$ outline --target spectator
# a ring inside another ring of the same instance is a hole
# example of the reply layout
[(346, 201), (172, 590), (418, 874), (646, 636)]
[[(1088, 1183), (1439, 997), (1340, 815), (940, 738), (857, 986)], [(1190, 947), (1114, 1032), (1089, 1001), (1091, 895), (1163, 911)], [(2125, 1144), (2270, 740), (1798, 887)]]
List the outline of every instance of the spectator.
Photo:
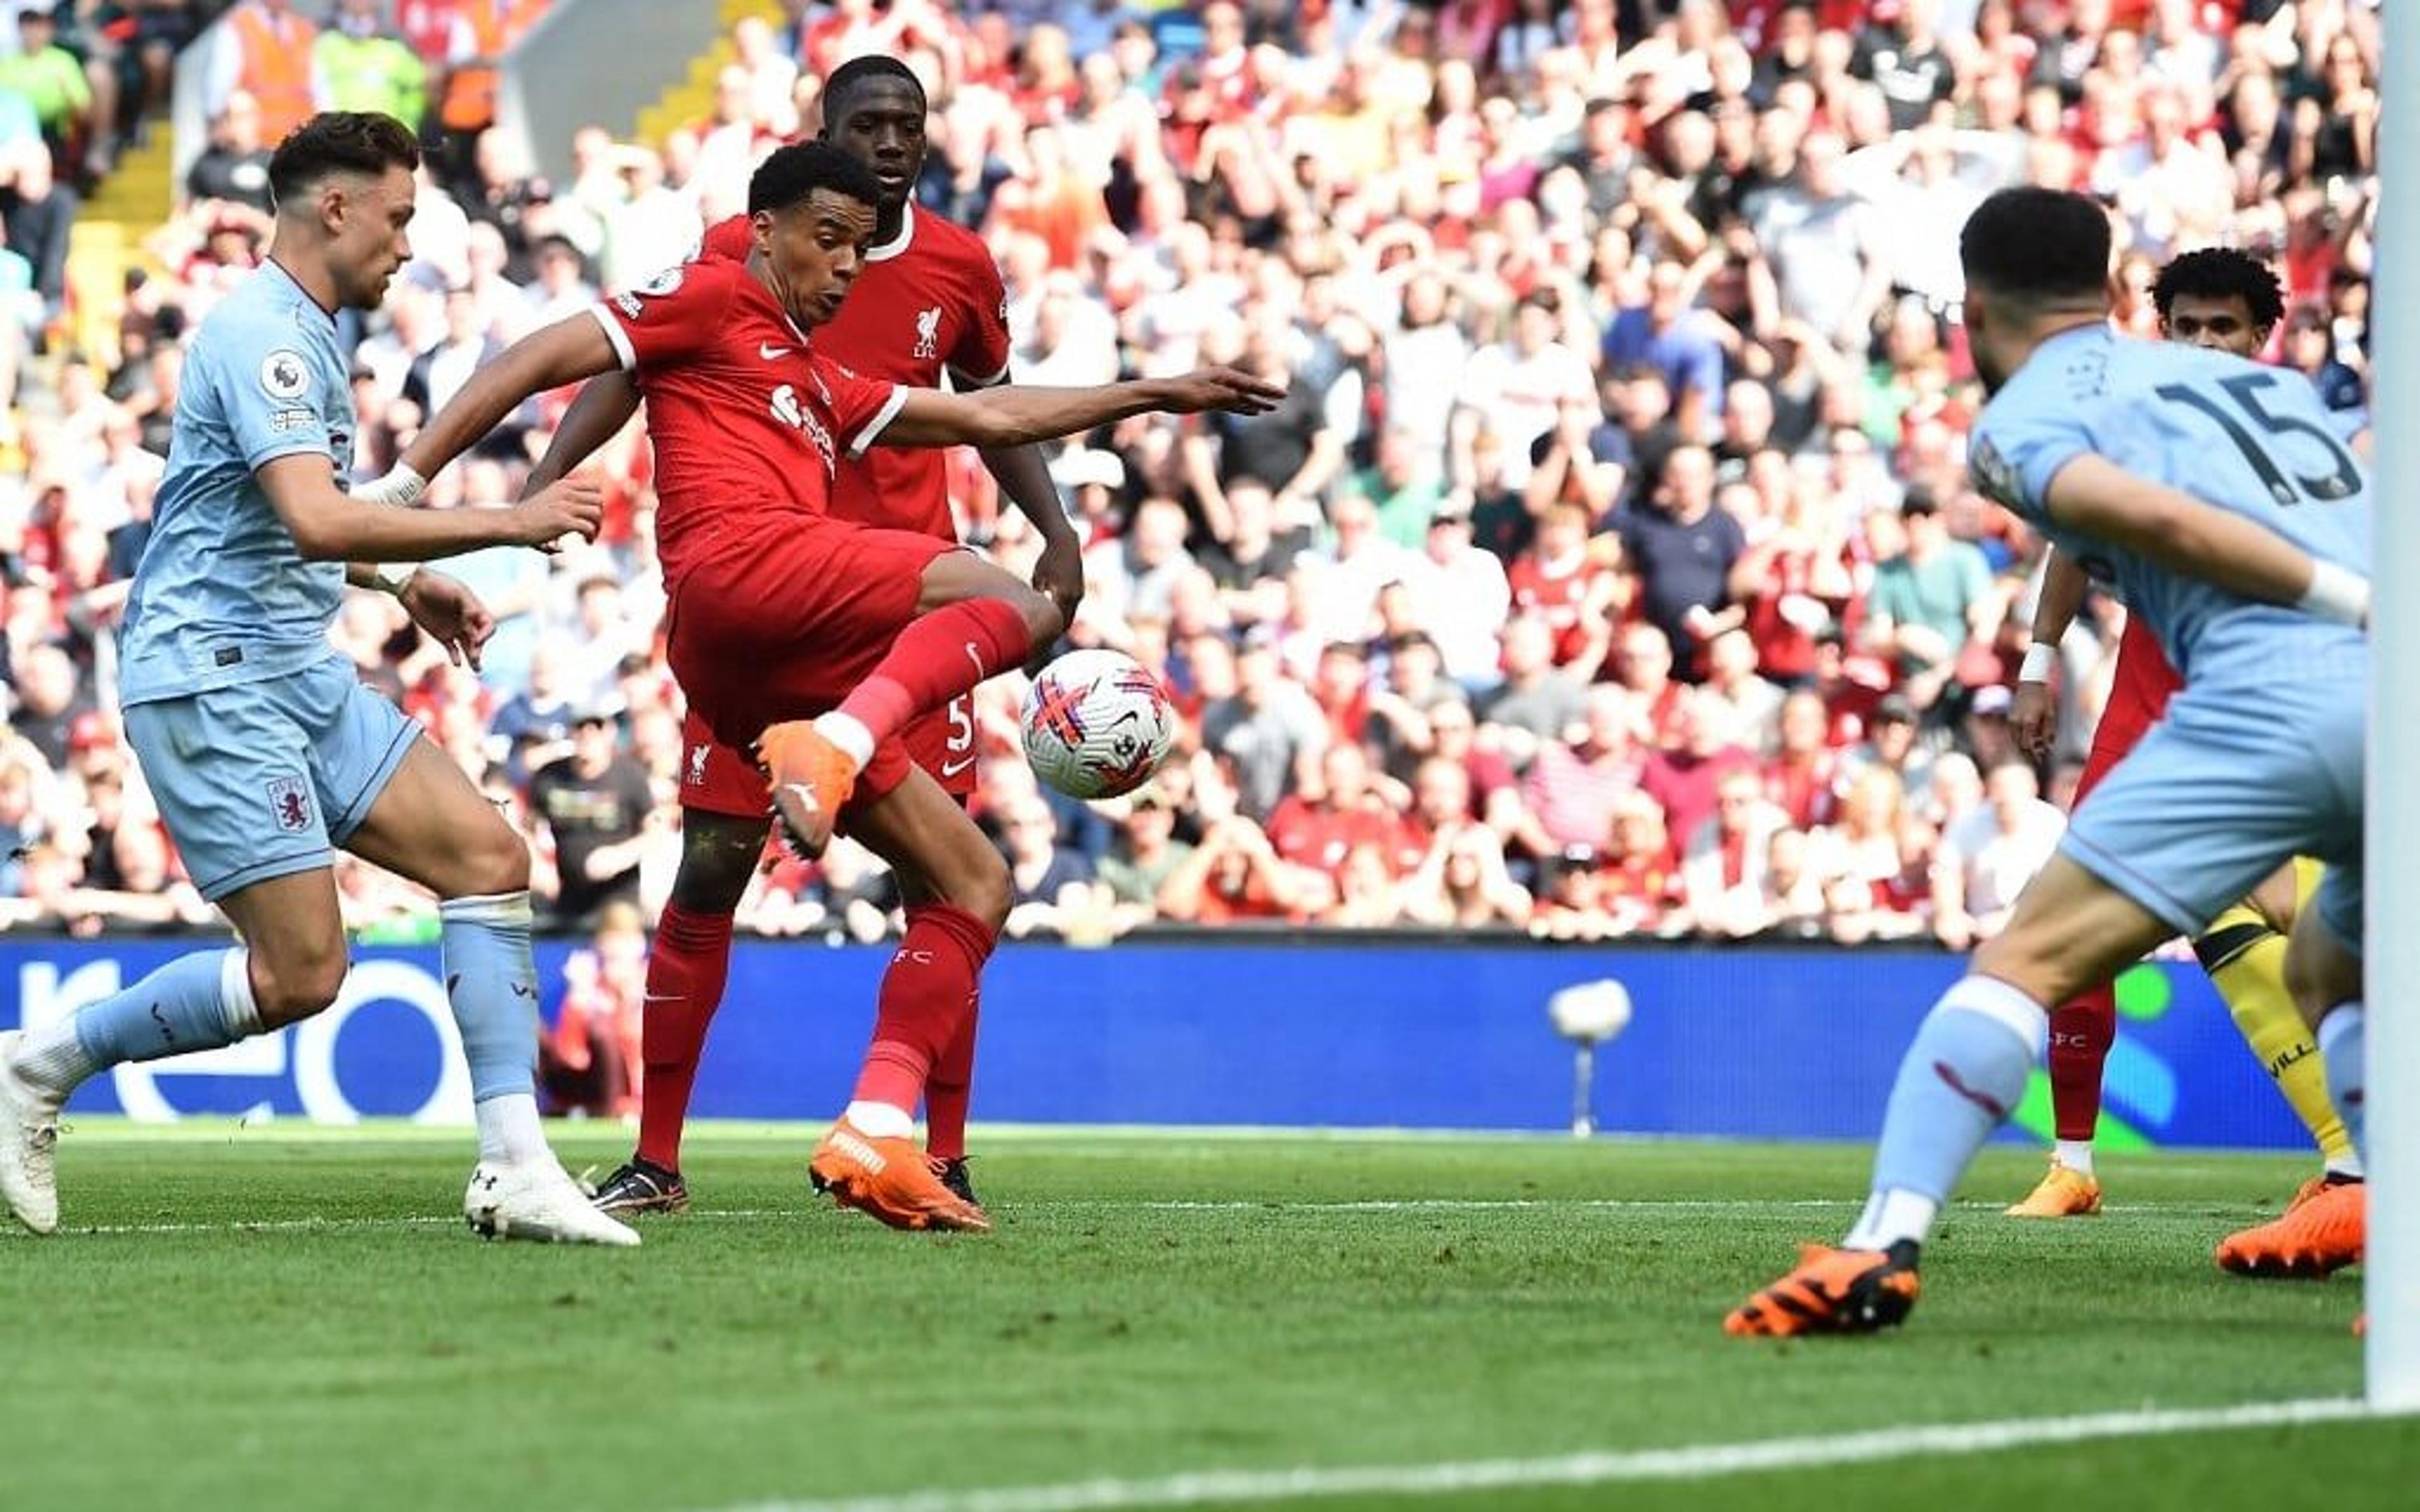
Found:
[(478, 136), (495, 124), (501, 61), (551, 8), (551, 0), (458, 0), (446, 47), (442, 87), (439, 93), (438, 123), (443, 133), (449, 179), (465, 177)]
[(1607, 835), (1618, 800), (1639, 785), (1645, 762), (1632, 742), (1636, 717), (1631, 696), (1620, 687), (1597, 687), (1588, 691), (1585, 721), (1559, 740), (1543, 745), (1524, 774), (1522, 784), (1525, 818), (1516, 839), (1534, 857), (1546, 858), (1575, 846), (1596, 845)]
[(415, 127), (424, 119), (427, 104), (427, 65), (406, 41), (384, 27), (382, 0), (339, 0), (332, 24), (315, 42), (315, 65), (326, 89), (328, 109), (382, 113)]
[(1811, 830), (1831, 822), (1841, 769), (1838, 754), (1830, 742), (1829, 721), (1822, 698), (1808, 689), (1788, 694), (1779, 708), (1776, 749), (1764, 765), (1766, 794), (1792, 827)]
[(1919, 708), (1931, 706), (1956, 674), (1961, 655), (1973, 645), (1988, 646), (1997, 630), (2002, 603), (1993, 594), (1990, 570), (1978, 548), (1950, 536), (1932, 494), (1921, 487), (1910, 489), (1898, 516), (1904, 533), (1904, 548), (1885, 557), (1880, 549), (1891, 537), (1878, 528), (1869, 538), (1877, 543), (1877, 565), (1869, 600), (1866, 631), (1870, 645), (1895, 654), (1911, 699)]
[(1315, 781), (1280, 802), (1268, 820), (1267, 836), (1280, 859), (1296, 871), (1293, 893), (1316, 911), (1333, 901), (1332, 880), (1342, 877), (1347, 860), (1358, 850), (1371, 851), (1388, 878), (1401, 875), (1419, 859), (1415, 839), (1406, 828), (1397, 808), (1373, 788), (1368, 755), (1358, 741), (1332, 740), (1318, 759)]
[(1668, 259), (1656, 263), (1649, 277), (1647, 303), (1623, 309), (1606, 331), (1602, 352), (1606, 370), (1619, 370), (1642, 362), (1654, 367), (1663, 377), (1674, 403), (1674, 420), (1681, 436), (1693, 440), (1711, 440), (1724, 413), (1724, 358), (1721, 341), (1713, 329), (1715, 318), (1691, 307), (1692, 283), (1688, 270), (1677, 261)]
[(1629, 585), (1607, 555), (1618, 557), (1619, 539), (1610, 537), (1590, 541), (1587, 516), (1578, 505), (1557, 503), (1544, 513), (1535, 541), (1506, 574), (1514, 611), (1542, 621), (1555, 636), (1553, 663), (1576, 684), (1593, 682), (1608, 653), (1617, 613), (1627, 603)]
[(1176, 813), (1167, 795), (1155, 785), (1133, 795), (1110, 852), (1100, 863), (1097, 879), (1108, 890), (1120, 930), (1149, 922), (1156, 916), (1156, 901), (1163, 887), (1193, 853), (1193, 846), (1174, 839)]
[(2058, 810), (2041, 800), (2032, 767), (2012, 760), (1993, 768), (1986, 782), (1987, 803), (1945, 830), (1931, 864), (1934, 935), (1950, 950), (1963, 951), (1995, 936), (2005, 925), (2019, 894), (2050, 857), (2064, 832), (2065, 820)]
[(1403, 914), (1408, 921), (1448, 930), (1471, 931), (1502, 928), (1526, 928), (1532, 904), (1528, 893), (1511, 879), (1500, 846), (1487, 827), (1473, 825), (1438, 834), (1422, 862), (1404, 885)]
[(1492, 688), (1501, 676), (1498, 634), (1505, 622), (1512, 593), (1505, 569), (1495, 555), (1473, 545), (1472, 514), (1457, 499), (1442, 502), (1430, 521), (1424, 543), (1424, 560), (1409, 566), (1405, 579), (1411, 592), (1413, 612), (1439, 653), (1446, 673), (1466, 690)]
[(1093, 865), (1084, 856), (1058, 844), (1057, 823), (1047, 806), (1036, 795), (1012, 802), (1001, 818), (1015, 898), (1003, 931), (1014, 938), (1034, 933), (1072, 933), (1096, 908)]
[(1725, 740), (1725, 714), (1714, 694), (1699, 688), (1683, 703), (1674, 746), (1658, 749), (1647, 762), (1640, 781), (1640, 790), (1655, 800), (1664, 812), (1669, 831), (1676, 836), (1692, 836), (1715, 810), (1718, 783), (1733, 770), (1755, 766), (1752, 753)]
[(1715, 813), (1702, 823), (1689, 842), (1683, 860), (1683, 893), (1691, 923), (1698, 933), (1720, 939), (1746, 939), (1764, 933), (1775, 921), (1769, 895), (1770, 874), (1768, 849), (1775, 836), (1787, 827), (1783, 816), (1764, 796), (1760, 777), (1745, 768), (1729, 772), (1717, 785)]
[(601, 708), (581, 708), (572, 719), (572, 752), (537, 771), (531, 780), (530, 809), (551, 844), (557, 884), (547, 900), (550, 921), (560, 927), (583, 927), (606, 903), (637, 900), (640, 861), (645, 846), (644, 833), (655, 814), (655, 798), (645, 772), (619, 749), (614, 715)]
[(54, 319), (66, 310), (68, 257), (71, 229), (82, 205), (76, 192), (55, 180), (50, 155), (34, 144), (9, 154), (0, 150), (0, 223), (8, 250), (26, 259), (32, 290), (39, 299), (45, 319)]
[(210, 52), (205, 87), (205, 107), (213, 117), (228, 113), (239, 91), (249, 96), (258, 110), (260, 140), (273, 146), (314, 113), (329, 107), (328, 88), (317, 58), (318, 26), (296, 11), (291, 0), (242, 0), (230, 13)]
[(12, 95), (28, 105), (56, 167), (80, 168), (84, 164), (69, 155), (100, 124), (95, 117), (92, 91), (82, 63), (58, 42), (56, 23), (51, 7), (34, 4), (16, 12), (17, 44), (15, 52), (0, 55), (0, 95)]
[(212, 116), (208, 145), (188, 168), (183, 187), (189, 199), (204, 206), (218, 202), (237, 205), (265, 217), (272, 208), (268, 169), (272, 152), (264, 141), (259, 103), (248, 91), (239, 90), (229, 93), (222, 108)]
[(1302, 754), (1318, 750), (1325, 745), (1325, 721), (1305, 688), (1284, 677), (1273, 647), (1264, 640), (1247, 645), (1235, 660), (1237, 682), (1235, 694), (1212, 704), (1202, 715), (1202, 746), (1233, 763), (1241, 803), (1247, 814), (1267, 814), (1279, 805)]
[(1175, 921), (1214, 925), (1243, 919), (1284, 918), (1297, 906), (1290, 875), (1262, 830), (1247, 816), (1237, 812), (1209, 825), (1196, 849), (1177, 866), (1158, 892), (1160, 914)]
[(1528, 480), (1531, 444), (1555, 425), (1562, 405), (1568, 400), (1588, 401), (1594, 387), (1587, 361), (1560, 340), (1564, 310), (1559, 297), (1551, 288), (1535, 290), (1522, 298), (1512, 314), (1512, 338), (1478, 349), (1464, 370), (1450, 429), (1451, 477), (1455, 486), (1469, 491), (1479, 484), (1472, 445), (1481, 432), (1494, 435), (1504, 447), (1503, 484), (1517, 490)]
[(1542, 619), (1526, 615), (1513, 619), (1503, 630), (1504, 682), (1482, 704), (1486, 723), (1526, 735), (1532, 743), (1557, 738), (1584, 716), (1584, 696), (1579, 685), (1557, 669), (1553, 662), (1554, 632)]
[(1892, 260), (1886, 237), (1870, 206), (1849, 193), (1840, 169), (1847, 146), (1832, 132), (1816, 132), (1805, 139), (1795, 182), (1750, 195), (1745, 208), (1758, 241), (1775, 265), (1781, 315), (1801, 322), (1834, 346), (1861, 355), (1871, 339), (1874, 317), (1892, 284)]
[(1664, 457), (1651, 502), (1629, 513), (1621, 532), (1623, 554), (1639, 579), (1641, 617), (1665, 634), (1681, 677), (1694, 682), (1699, 644), (1745, 616), (1730, 606), (1729, 578), (1747, 546), (1738, 519), (1714, 508), (1714, 466), (1710, 450), (1692, 443), (1674, 446)]
[(641, 1042), (647, 943), (641, 910), (627, 901), (613, 901), (599, 910), (589, 947), (572, 952), (565, 964), (565, 988), (554, 1025), (540, 1028), (538, 1078), (548, 1112), (559, 1116), (631, 1119), (638, 1113), (644, 1060)]

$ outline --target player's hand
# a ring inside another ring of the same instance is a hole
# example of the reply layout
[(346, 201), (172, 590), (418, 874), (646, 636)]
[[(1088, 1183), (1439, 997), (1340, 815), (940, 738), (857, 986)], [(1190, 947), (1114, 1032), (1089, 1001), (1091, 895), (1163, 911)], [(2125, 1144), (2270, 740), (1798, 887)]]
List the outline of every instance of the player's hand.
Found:
[(424, 567), (412, 575), (396, 595), (414, 624), (443, 646), (452, 663), (479, 671), (483, 647), (496, 630), (495, 617), (468, 587), (449, 577)]
[(2019, 682), (2014, 690), (2009, 716), (2011, 734), (2020, 749), (2038, 761), (2046, 758), (2050, 751), (2056, 733), (2056, 703), (2047, 682)]
[(569, 536), (593, 542), (602, 526), (602, 490), (592, 478), (579, 477), (561, 479), (511, 508), (510, 543), (531, 547), (551, 553), (560, 549)]
[(1171, 413), (1189, 414), (1214, 410), (1243, 415), (1265, 414), (1285, 398), (1285, 387), (1230, 367), (1213, 365), (1164, 382), (1161, 409)]
[(1072, 532), (1058, 536), (1046, 543), (1032, 573), (1032, 583), (1035, 589), (1050, 597), (1060, 609), (1063, 625), (1072, 625), (1086, 591), (1080, 547)]

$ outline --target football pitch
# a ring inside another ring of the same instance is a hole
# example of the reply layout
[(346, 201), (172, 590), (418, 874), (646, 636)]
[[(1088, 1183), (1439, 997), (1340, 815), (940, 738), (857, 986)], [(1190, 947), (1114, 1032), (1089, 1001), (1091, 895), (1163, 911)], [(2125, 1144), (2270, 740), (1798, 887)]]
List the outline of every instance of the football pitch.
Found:
[[(157, 1132), (87, 1119), (61, 1141), (62, 1233), (0, 1236), (0, 1335), (10, 1435), (0, 1507), (864, 1508), (883, 1512), (1034, 1512), (1131, 1504), (1479, 1509), (1742, 1507), (2408, 1507), (2420, 1421), (2345, 1420), (2360, 1379), (2357, 1284), (2231, 1281), (2208, 1257), (2222, 1233), (2272, 1212), (2304, 1171), (2299, 1160), (2174, 1153), (2108, 1161), (2102, 1219), (2029, 1226), (1996, 1214), (2039, 1171), (2024, 1150), (1988, 1155), (1929, 1254), (1924, 1304), (1898, 1336), (1776, 1344), (1725, 1339), (1721, 1313), (1788, 1262), (1796, 1240), (1838, 1237), (1864, 1183), (1865, 1151), (1842, 1147), (977, 1130), (976, 1181), (1000, 1227), (988, 1238), (902, 1235), (810, 1200), (800, 1176), (812, 1129), (707, 1128), (685, 1158), (697, 1211), (643, 1222), (644, 1249), (603, 1253), (479, 1242), (458, 1221), (468, 1132), (194, 1125)], [(622, 1130), (559, 1128), (567, 1162), (609, 1166), (628, 1149)]]

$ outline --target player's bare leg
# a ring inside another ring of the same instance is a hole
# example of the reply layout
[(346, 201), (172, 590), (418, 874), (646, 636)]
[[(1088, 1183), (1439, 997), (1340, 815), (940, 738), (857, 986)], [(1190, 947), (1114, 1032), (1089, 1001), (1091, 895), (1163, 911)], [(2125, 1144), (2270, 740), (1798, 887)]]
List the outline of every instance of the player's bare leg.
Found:
[(0, 1195), (23, 1225), (39, 1234), (56, 1228), (57, 1210), (53, 1157), (58, 1111), (76, 1086), (112, 1065), (215, 1048), (310, 1017), (332, 1004), (341, 990), (349, 964), (333, 871), (322, 865), (249, 884), (217, 901), (243, 938), (236, 949), (192, 952), (115, 995), (39, 1030), (0, 1036)]
[[(465, 1220), (485, 1236), (625, 1246), (638, 1244), (639, 1235), (594, 1209), (558, 1163), (540, 1128), (534, 1092), (538, 987), (530, 945), (529, 858), (526, 843), (448, 758), (425, 739), (417, 739), (346, 846), (355, 854), (430, 889), (440, 899), (442, 965), (471, 1074), (481, 1152), (465, 1197)], [(341, 956), (343, 933), (333, 931)]]
[[(2319, 1048), (2332, 1097), (2357, 1152), (2361, 1144), (2364, 1087), (2362, 964), (2313, 907), (2297, 918), (2288, 942), (2286, 966), (2288, 985)], [(2222, 1269), (2248, 1277), (2319, 1278), (2361, 1260), (2366, 1240), (2366, 1187), (2361, 1181), (2343, 1181), (2306, 1189), (2280, 1218), (2227, 1237), (2217, 1248), (2215, 1260)]]
[(928, 772), (911, 766), (899, 786), (850, 811), (850, 833), (895, 868), (918, 877), (936, 901), (919, 906), (884, 978), (873, 1040), (851, 1103), (815, 1151), (809, 1167), (812, 1181), (844, 1206), (859, 1208), (894, 1227), (988, 1230), (990, 1225), (981, 1209), (950, 1190), (931, 1169), (913, 1139), (913, 1111), (927, 1077), (961, 1024), (1013, 896), (1006, 864), (963, 810)]
[(762, 858), (768, 825), (764, 815), (747, 818), (684, 807), (682, 856), (648, 960), (642, 1032), (642, 1111), (638, 1147), (631, 1158), (598, 1185), (594, 1203), (601, 1211), (613, 1213), (680, 1212), (690, 1203), (679, 1163), (680, 1144), (695, 1074), (710, 1022), (721, 1000), (729, 962), (734, 917)]
[(2063, 854), (2055, 856), (2022, 895), (2008, 928), (1976, 953), (1969, 973), (1937, 1002), (1902, 1061), (1887, 1111), (1868, 1206), (1840, 1248), (1810, 1246), (1797, 1268), (1745, 1303), (1725, 1320), (1726, 1332), (1745, 1336), (1873, 1331), (1901, 1322), (1916, 1302), (1918, 1255), (1934, 1218), (1984, 1142), (2013, 1111), (2044, 1039), (2048, 1004), (2066, 1002), (2090, 982), (2107, 980), (2171, 934), (2171, 928)]
[(965, 551), (947, 551), (932, 559), (923, 572), (915, 615), (879, 664), (834, 710), (816, 718), (778, 723), (763, 732), (756, 750), (773, 791), (774, 811), (790, 844), (805, 857), (821, 855), (874, 749), (917, 717), (939, 709), (993, 675), (1022, 664), (1035, 649), (1051, 643), (1064, 626), (1055, 601), (996, 564)]

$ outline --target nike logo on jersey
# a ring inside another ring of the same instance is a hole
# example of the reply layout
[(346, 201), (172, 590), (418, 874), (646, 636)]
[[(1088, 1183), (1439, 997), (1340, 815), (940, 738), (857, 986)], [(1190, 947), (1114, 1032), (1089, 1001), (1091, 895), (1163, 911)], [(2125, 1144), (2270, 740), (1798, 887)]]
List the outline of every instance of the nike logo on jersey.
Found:
[(952, 762), (944, 762), (939, 768), (939, 776), (945, 779), (953, 779), (964, 773), (975, 764), (975, 758), (970, 756)]
[(772, 361), (788, 355), (791, 349), (785, 347), (776, 347), (769, 344), (760, 344), (759, 351), (761, 360)]

